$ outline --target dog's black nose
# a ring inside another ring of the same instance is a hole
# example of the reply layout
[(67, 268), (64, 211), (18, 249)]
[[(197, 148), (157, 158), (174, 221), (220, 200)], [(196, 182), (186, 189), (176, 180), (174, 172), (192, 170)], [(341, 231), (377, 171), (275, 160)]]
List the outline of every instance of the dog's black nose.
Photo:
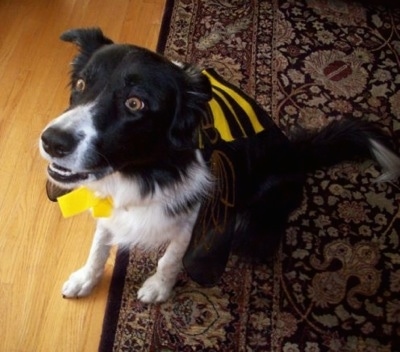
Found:
[(43, 133), (41, 137), (42, 143), (43, 148), (50, 156), (59, 158), (64, 157), (72, 153), (75, 149), (78, 144), (79, 140), (73, 133), (69, 132), (53, 126), (46, 129)]

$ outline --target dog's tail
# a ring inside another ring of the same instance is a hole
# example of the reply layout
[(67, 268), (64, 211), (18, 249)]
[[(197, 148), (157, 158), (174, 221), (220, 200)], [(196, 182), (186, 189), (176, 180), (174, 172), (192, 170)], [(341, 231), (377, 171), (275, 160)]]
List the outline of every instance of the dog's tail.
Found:
[(317, 133), (301, 133), (293, 138), (299, 157), (298, 161), (302, 163), (302, 167), (307, 171), (311, 171), (321, 167), (328, 167), (340, 162), (370, 158), (376, 160), (382, 168), (383, 174), (375, 181), (380, 182), (392, 181), (396, 179), (400, 176), (400, 157), (389, 147), (388, 142), (389, 137), (373, 124), (369, 122), (351, 119), (344, 119), (333, 122)]

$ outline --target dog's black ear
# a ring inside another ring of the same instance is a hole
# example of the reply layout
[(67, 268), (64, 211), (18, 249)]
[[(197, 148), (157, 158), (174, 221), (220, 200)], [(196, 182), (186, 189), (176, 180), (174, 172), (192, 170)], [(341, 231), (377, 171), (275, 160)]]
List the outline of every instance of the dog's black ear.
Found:
[(105, 45), (113, 44), (112, 40), (104, 36), (103, 32), (98, 28), (82, 28), (78, 29), (72, 29), (65, 32), (61, 34), (60, 39), (64, 41), (74, 43), (79, 47), (80, 53), (73, 62), (74, 69), (78, 70), (82, 68), (87, 62), (91, 56), (96, 50)]
[(200, 123), (202, 117), (206, 112), (207, 103), (212, 97), (211, 85), (208, 78), (195, 66), (188, 64), (182, 64), (181, 66), (184, 72), (184, 87), (182, 93), (177, 96), (177, 107), (173, 121), (169, 133), (170, 141), (176, 149), (190, 149), (196, 146), (196, 142), (195, 133)]
[(112, 40), (104, 36), (104, 35), (100, 28), (81, 28), (79, 29), (72, 29), (65, 32), (61, 34), (60, 39), (67, 42), (71, 42), (77, 45), (83, 53), (91, 54), (95, 51), (101, 46), (109, 44), (113, 44)]

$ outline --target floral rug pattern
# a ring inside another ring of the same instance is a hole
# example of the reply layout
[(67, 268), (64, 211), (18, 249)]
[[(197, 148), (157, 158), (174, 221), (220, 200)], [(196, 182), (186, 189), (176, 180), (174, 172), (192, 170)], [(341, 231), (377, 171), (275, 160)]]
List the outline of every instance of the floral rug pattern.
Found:
[[(165, 304), (151, 306), (143, 305), (136, 300), (136, 292), (144, 280), (155, 267), (158, 253), (145, 254), (133, 249), (123, 266), (124, 284), (119, 295), (110, 294), (110, 301), (105, 322), (101, 350), (126, 351), (263, 351), (306, 352), (329, 351), (400, 351), (400, 183), (373, 183), (380, 170), (370, 161), (359, 164), (344, 163), (326, 170), (320, 170), (308, 177), (302, 206), (292, 214), (286, 234), (279, 251), (269, 264), (253, 265), (233, 256), (219, 285), (210, 289), (200, 287), (192, 282), (182, 273), (173, 297)], [(397, 141), (395, 147), (399, 152), (400, 136), (400, 9), (364, 5), (351, 1), (319, 0), (177, 0), (170, 2), (159, 47), (168, 58), (214, 68), (223, 76), (238, 85), (259, 102), (288, 136), (297, 128), (318, 129), (330, 121), (347, 114), (377, 122)], [(111, 321), (115, 324), (112, 338), (106, 339)], [(111, 309), (113, 300), (118, 302), (119, 312)]]

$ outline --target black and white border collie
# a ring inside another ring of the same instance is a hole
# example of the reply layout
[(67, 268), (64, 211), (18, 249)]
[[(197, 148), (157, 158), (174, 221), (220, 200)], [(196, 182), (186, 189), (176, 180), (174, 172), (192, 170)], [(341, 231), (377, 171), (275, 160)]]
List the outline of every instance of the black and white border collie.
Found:
[[(156, 272), (146, 280), (138, 292), (138, 299), (147, 303), (167, 301), (183, 265), (195, 281), (206, 285), (215, 283), (222, 273), (231, 248), (246, 249), (246, 254), (262, 256), (270, 255), (284, 231), (288, 216), (300, 203), (306, 173), (345, 160), (371, 158), (378, 162), (383, 171), (380, 181), (396, 180), (400, 173), (400, 159), (386, 144), (388, 137), (369, 123), (347, 119), (335, 121), (317, 133), (301, 133), (289, 141), (258, 106), (254, 108), (262, 126), (258, 131), (226, 140), (221, 135), (210, 114), (210, 101), (219, 99), (218, 88), (213, 89), (208, 75), (192, 65), (172, 62), (158, 54), (137, 46), (115, 44), (98, 29), (73, 29), (62, 34), (61, 39), (76, 44), (80, 49), (72, 64), (70, 107), (43, 130), (40, 140), (40, 153), (49, 162), (47, 190), (50, 200), (79, 187), (85, 187), (101, 198), (112, 199), (111, 216), (98, 218), (94, 239), (86, 264), (71, 275), (61, 290), (64, 297), (81, 297), (89, 294), (101, 278), (110, 247), (115, 244), (124, 247), (139, 246), (150, 249), (166, 245), (165, 252), (159, 261)], [(234, 113), (227, 98), (220, 97)], [(256, 104), (247, 97), (251, 105)]]

